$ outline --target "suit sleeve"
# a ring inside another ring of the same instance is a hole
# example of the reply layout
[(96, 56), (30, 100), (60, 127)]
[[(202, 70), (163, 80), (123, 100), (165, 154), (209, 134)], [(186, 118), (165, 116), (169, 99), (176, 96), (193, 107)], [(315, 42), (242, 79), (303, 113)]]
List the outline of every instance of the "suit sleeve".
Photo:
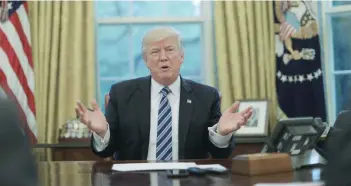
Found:
[(97, 155), (102, 158), (111, 157), (114, 153), (118, 151), (119, 147), (118, 142), (117, 136), (118, 137), (119, 126), (118, 117), (119, 119), (118, 112), (118, 106), (117, 99), (116, 95), (118, 94), (115, 86), (113, 86), (110, 91), (109, 96), (110, 97), (105, 113), (106, 111), (105, 116), (108, 123), (109, 131), (109, 136), (107, 144), (107, 145), (103, 150), (95, 148), (96, 142), (96, 141), (101, 139), (95, 139), (94, 135), (92, 135), (91, 140), (91, 144), (93, 152)]
[[(213, 144), (213, 142), (211, 142), (208, 131), (206, 134), (207, 142), (208, 153), (209, 152), (211, 154), (212, 158), (217, 158), (215, 159), (222, 158), (228, 158), (231, 154), (232, 150), (232, 146), (231, 144), (224, 148), (220, 148)], [(218, 123), (221, 116), (220, 103), (220, 99), (218, 91), (215, 91), (214, 96), (211, 107), (210, 118), (208, 123), (208, 127), (212, 127)], [(233, 141), (233, 137), (230, 137), (232, 138), (228, 141), (232, 142)]]

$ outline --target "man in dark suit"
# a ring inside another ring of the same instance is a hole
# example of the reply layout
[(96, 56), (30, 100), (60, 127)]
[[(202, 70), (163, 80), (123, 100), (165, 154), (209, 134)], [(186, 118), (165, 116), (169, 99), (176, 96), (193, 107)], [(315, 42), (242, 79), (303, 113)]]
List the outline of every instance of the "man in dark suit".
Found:
[(351, 176), (350, 178), (351, 170), (351, 111), (347, 110), (340, 113), (336, 120), (334, 125), (332, 131), (330, 131), (327, 138), (326, 147), (326, 157), (328, 162), (323, 172), (323, 177), (327, 186), (331, 185), (332, 186), (336, 185), (339, 186), (347, 186), (351, 185)]
[(150, 76), (124, 81), (113, 85), (110, 91), (110, 98), (106, 111), (106, 118), (93, 100), (93, 111), (90, 111), (78, 101), (76, 111), (83, 123), (94, 132), (91, 140), (93, 152), (101, 157), (109, 157), (118, 152), (118, 160), (162, 160), (197, 159), (207, 158), (209, 153), (213, 158), (227, 158), (231, 153), (232, 134), (247, 122), (252, 113), (251, 107), (237, 113), (239, 102), (234, 103), (222, 116), (220, 110), (220, 99), (218, 91), (211, 87), (182, 78), (179, 73), (181, 65), (184, 59), (184, 54), (179, 34), (173, 28), (161, 27), (149, 31), (143, 38), (143, 58), (152, 76)]
[(15, 104), (7, 99), (0, 96), (0, 143), (1, 148), (0, 159), (0, 181), (1, 185), (8, 186), (34, 186), (38, 185), (37, 178), (37, 172), (34, 159), (32, 155), (30, 146), (29, 145), (29, 141), (23, 130), (22, 130), (19, 118), (18, 111)]

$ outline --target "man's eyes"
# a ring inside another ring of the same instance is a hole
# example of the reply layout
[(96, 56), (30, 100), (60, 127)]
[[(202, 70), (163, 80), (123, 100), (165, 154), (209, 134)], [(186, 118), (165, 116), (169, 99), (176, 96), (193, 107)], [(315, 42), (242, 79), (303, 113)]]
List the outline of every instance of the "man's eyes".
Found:
[[(159, 53), (161, 51), (159, 50), (158, 50), (151, 51), (151, 54)], [(166, 51), (174, 51), (176, 49), (172, 48), (167, 48)]]

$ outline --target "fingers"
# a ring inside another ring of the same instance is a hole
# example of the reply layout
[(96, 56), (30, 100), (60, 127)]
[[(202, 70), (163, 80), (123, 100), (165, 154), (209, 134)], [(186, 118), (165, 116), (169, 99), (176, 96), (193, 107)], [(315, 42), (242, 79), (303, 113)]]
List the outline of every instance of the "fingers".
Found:
[(87, 109), (81, 102), (77, 100), (77, 104), (79, 109), (79, 112), (85, 113), (87, 110)]
[(77, 105), (75, 109), (77, 115), (79, 119), (83, 124), (87, 125), (87, 122), (85, 116), (84, 118), (84, 113), (86, 113), (88, 111), (86, 107), (79, 101), (77, 101)]
[(252, 108), (250, 107), (244, 110), (245, 111), (240, 112), (240, 115), (244, 117), (245, 121), (246, 124), (247, 121), (251, 116), (253, 112)]
[(238, 123), (240, 127), (244, 125), (245, 125), (247, 120), (245, 116), (241, 116), (238, 122)]
[(252, 113), (252, 106), (249, 107), (240, 112), (241, 115), (246, 115), (251, 111)]
[(91, 101), (93, 102), (91, 103), (94, 111), (97, 110), (99, 110), (100, 109), (95, 99)]
[(76, 107), (75, 110), (77, 116), (80, 120), (80, 121), (84, 123), (83, 120), (84, 113), (79, 109), (81, 108)]
[(77, 117), (80, 117), (81, 115), (80, 109), (77, 107), (76, 106), (75, 110)]
[(241, 102), (237, 101), (233, 103), (231, 107), (227, 109), (227, 112), (233, 113), (237, 112), (237, 111), (239, 107), (240, 103)]
[(238, 124), (239, 128), (244, 125), (247, 124), (248, 119), (251, 117), (252, 113), (252, 107), (248, 107), (248, 108), (241, 112), (240, 113), (238, 117), (239, 117), (238, 120)]
[(253, 112), (253, 111), (251, 108), (245, 115), (246, 120), (247, 120), (252, 116)]

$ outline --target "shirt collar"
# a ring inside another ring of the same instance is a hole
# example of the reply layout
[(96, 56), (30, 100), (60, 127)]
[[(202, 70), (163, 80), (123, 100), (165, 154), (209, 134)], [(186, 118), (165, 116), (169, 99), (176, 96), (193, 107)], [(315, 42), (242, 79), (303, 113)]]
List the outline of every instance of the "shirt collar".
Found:
[[(157, 82), (152, 78), (151, 79), (151, 85), (152, 97), (157, 97), (160, 92), (165, 86)], [(180, 94), (180, 84), (181, 86), (180, 76), (178, 76), (178, 77), (175, 82), (174, 82), (170, 85), (167, 87), (171, 90), (170, 94), (172, 94), (176, 96), (179, 96)]]

